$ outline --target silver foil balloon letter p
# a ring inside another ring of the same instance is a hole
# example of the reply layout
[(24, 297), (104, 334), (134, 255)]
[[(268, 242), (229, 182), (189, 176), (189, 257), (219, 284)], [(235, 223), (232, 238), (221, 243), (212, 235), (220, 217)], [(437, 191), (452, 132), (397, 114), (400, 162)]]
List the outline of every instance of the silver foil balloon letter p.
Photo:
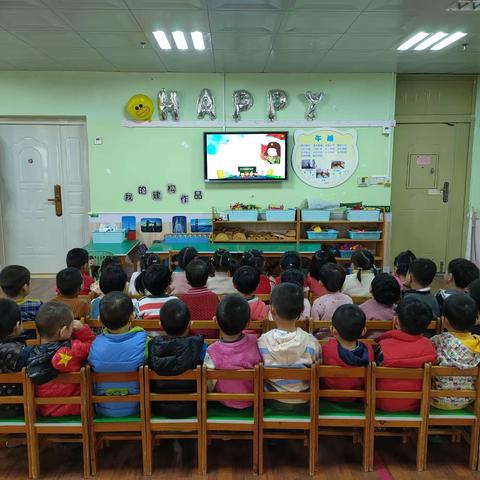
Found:
[(271, 122), (276, 119), (276, 113), (277, 111), (285, 109), (288, 103), (287, 93), (283, 90), (278, 89), (268, 90), (267, 98), (268, 106), (268, 118)]
[(249, 91), (245, 90), (235, 90), (232, 95), (233, 105), (233, 117), (236, 122), (240, 119), (240, 113), (248, 110), (253, 106), (254, 100), (252, 95)]

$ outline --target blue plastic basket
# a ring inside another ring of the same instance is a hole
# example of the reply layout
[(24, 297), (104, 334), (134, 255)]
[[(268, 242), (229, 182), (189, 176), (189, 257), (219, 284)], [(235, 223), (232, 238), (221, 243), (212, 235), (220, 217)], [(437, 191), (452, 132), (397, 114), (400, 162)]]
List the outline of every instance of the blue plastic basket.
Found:
[(348, 231), (348, 238), (352, 239), (353, 240), (379, 240), (381, 237), (382, 232), (380, 231), (368, 231), (362, 232)]
[(107, 232), (93, 231), (92, 234), (92, 243), (122, 243), (125, 239), (125, 230), (118, 230), (116, 231)]
[(257, 221), (259, 212), (258, 210), (228, 210), (227, 212), (229, 220), (232, 221)]
[(330, 210), (308, 209), (301, 209), (301, 215), (302, 221), (322, 222), (326, 222), (330, 220)]
[(274, 209), (270, 209), (265, 211), (266, 221), (286, 221), (291, 222), (295, 221), (295, 216), (296, 210), (294, 209), (278, 210)]
[(350, 221), (362, 222), (363, 221), (367, 222), (372, 221), (372, 222), (379, 221), (380, 217), (380, 210), (376, 209), (377, 210), (349, 210), (347, 213), (347, 220)]
[(351, 258), (351, 257), (355, 250), (339, 250), (340, 259), (341, 258)]
[(307, 230), (306, 232), (308, 240), (336, 240), (338, 237), (338, 231), (334, 230), (332, 231), (322, 232), (318, 232)]

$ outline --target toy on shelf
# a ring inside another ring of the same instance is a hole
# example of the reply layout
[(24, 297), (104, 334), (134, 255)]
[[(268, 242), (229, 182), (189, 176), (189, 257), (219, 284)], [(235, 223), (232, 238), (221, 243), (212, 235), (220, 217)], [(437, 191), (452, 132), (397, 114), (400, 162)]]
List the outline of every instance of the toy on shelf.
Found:
[(352, 254), (356, 251), (359, 250), (363, 250), (366, 248), (362, 245), (360, 244), (356, 244), (347, 243), (340, 245), (339, 250), (338, 249), (341, 258), (351, 258)]
[(253, 204), (244, 204), (240, 202), (236, 202), (238, 203), (232, 204), (230, 206), (230, 210), (260, 210), (260, 207)]

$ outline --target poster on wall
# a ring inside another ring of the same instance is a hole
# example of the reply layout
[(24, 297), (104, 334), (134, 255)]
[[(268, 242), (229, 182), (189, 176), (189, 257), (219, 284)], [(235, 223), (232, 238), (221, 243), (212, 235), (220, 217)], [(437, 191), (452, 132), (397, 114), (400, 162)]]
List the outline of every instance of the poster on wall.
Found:
[(330, 188), (338, 186), (348, 180), (354, 173), (358, 165), (357, 130), (340, 130), (331, 128), (329, 129), (317, 129), (309, 131), (301, 130), (296, 130), (294, 135), (295, 143), (292, 155), (292, 165), (295, 172), (301, 180), (312, 187), (321, 188)]

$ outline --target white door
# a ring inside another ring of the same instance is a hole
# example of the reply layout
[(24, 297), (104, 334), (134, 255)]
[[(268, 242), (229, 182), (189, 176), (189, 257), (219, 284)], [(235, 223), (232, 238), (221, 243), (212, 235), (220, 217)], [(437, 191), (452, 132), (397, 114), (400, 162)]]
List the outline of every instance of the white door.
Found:
[[(53, 273), (65, 266), (65, 254), (71, 248), (87, 244), (89, 197), (87, 159), (85, 141), (85, 128), (81, 125), (34, 125), (16, 124), (12, 125), (0, 125), (0, 198), (5, 264), (23, 264), (33, 273)], [(60, 185), (62, 215), (57, 215), (55, 202), (48, 199), (54, 199), (54, 185)]]

